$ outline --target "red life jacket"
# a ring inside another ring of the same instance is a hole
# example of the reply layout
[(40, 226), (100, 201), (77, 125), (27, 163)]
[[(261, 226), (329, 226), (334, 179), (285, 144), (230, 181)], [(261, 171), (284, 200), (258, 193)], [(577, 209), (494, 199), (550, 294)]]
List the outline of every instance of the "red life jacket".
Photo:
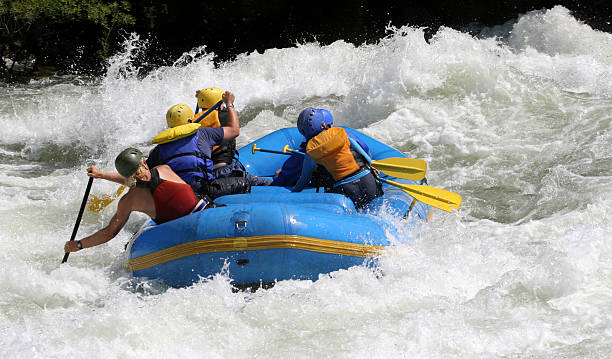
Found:
[(190, 213), (196, 205), (198, 201), (190, 185), (161, 179), (157, 169), (151, 169), (151, 181), (138, 181), (137, 186), (142, 187), (149, 188), (153, 196), (156, 213), (156, 217), (154, 221), (159, 224), (182, 217)]

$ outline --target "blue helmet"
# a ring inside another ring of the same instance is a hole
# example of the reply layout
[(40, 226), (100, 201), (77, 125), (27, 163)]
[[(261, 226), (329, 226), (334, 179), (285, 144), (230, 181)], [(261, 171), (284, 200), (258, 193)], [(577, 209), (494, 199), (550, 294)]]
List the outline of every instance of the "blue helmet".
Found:
[(309, 107), (303, 110), (302, 110), (298, 117), (297, 126), (300, 133), (308, 140), (313, 137), (319, 134), (324, 128), (333, 124), (333, 118), (330, 112), (326, 110), (322, 109), (317, 109)]

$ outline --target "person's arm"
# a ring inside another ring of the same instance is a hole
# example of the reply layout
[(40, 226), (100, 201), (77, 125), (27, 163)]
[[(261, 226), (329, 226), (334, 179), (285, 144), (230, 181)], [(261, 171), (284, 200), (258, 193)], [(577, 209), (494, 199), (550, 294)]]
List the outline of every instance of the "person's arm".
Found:
[(302, 155), (292, 154), (284, 163), (281, 169), (277, 170), (275, 175), (273, 178), (272, 186), (294, 186), (298, 179), (299, 178), (303, 160), (305, 156)]
[[(128, 194), (120, 199), (118, 206), (117, 211), (111, 219), (109, 224), (104, 228), (89, 236), (84, 238), (80, 241), (83, 249), (86, 248), (96, 246), (107, 242), (116, 236), (126, 223), (132, 210), (132, 205), (133, 199), (129, 192)], [(78, 251), (77, 241), (66, 241), (64, 249), (66, 253)]]
[(125, 177), (121, 176), (119, 173), (115, 172), (103, 172), (94, 166), (90, 166), (87, 170), (88, 176), (91, 177), (96, 178), (103, 179), (125, 185)]
[(316, 163), (310, 156), (306, 155), (303, 160), (301, 174), (295, 185), (291, 190), (293, 192), (299, 192), (310, 183), (310, 182), (314, 169), (317, 165)]
[(235, 95), (227, 90), (222, 96), (223, 100), (226, 105), (228, 116), (228, 126), (222, 127), (224, 132), (223, 139), (224, 141), (228, 141), (238, 136), (240, 132), (238, 115), (236, 111), (233, 106), (233, 103), (235, 99)]
[(357, 136), (353, 133), (347, 131), (347, 133), (350, 141), (351, 139), (354, 140), (355, 140), (360, 147), (361, 147), (370, 158), (372, 157), (370, 150), (366, 143), (359, 137)]
[(349, 143), (350, 141), (352, 147), (359, 153), (362, 155), (369, 165), (372, 162), (371, 155), (367, 153), (366, 152), (360, 144), (354, 139), (350, 137), (349, 138)]

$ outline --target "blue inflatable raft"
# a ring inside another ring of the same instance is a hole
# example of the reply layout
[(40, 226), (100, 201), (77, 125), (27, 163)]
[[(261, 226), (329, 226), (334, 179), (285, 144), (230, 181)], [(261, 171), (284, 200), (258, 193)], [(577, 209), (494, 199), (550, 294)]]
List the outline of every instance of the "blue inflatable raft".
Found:
[[(423, 223), (432, 207), (417, 201), (408, 213), (414, 198), (397, 187), (383, 184), (385, 195), (371, 202), (365, 211), (357, 212), (351, 200), (340, 194), (318, 192), (316, 188), (307, 188), (299, 193), (292, 193), (288, 188), (272, 186), (264, 187), (252, 187), (252, 193), (219, 197), (216, 202), (227, 206), (208, 209), (162, 224), (147, 221), (129, 242), (126, 252), (126, 269), (135, 276), (162, 280), (170, 286), (186, 286), (225, 270), (236, 285), (260, 284), (289, 279), (304, 279), (315, 280), (322, 274), (366, 263), (388, 245), (396, 227), (376, 214), (383, 213), (403, 217), (416, 225)], [(239, 150), (239, 158), (249, 172), (259, 176), (268, 176), (280, 168), (288, 156), (280, 154), (258, 152), (253, 155), (250, 144)], [(296, 149), (305, 140), (296, 128), (284, 128), (255, 141), (258, 147), (280, 150), (286, 145)], [(357, 131), (345, 128), (361, 138), (369, 147), (374, 160), (405, 156), (398, 151)], [(405, 184), (422, 184), (413, 181), (384, 176), (388, 179)]]

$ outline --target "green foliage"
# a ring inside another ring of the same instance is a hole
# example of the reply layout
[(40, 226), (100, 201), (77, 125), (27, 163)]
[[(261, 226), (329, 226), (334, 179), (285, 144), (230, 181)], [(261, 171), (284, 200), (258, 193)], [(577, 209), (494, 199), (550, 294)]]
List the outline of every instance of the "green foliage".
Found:
[[(13, 58), (25, 58), (24, 54), (18, 55), (19, 52), (23, 52), (19, 45), (27, 36), (28, 31), (35, 25), (42, 26), (75, 22), (88, 22), (100, 27), (101, 35), (98, 39), (101, 49), (98, 54), (103, 58), (109, 55), (111, 34), (121, 26), (134, 24), (135, 20), (130, 13), (130, 5), (129, 1), (95, 0), (0, 0), (0, 45), (0, 56), (9, 56)], [(4, 64), (0, 61), (0, 73)]]
[(98, 0), (0, 0), (0, 15), (7, 15), (18, 21), (29, 24), (42, 20), (51, 23), (55, 22), (82, 21), (90, 21), (107, 29), (111, 29), (115, 25), (124, 25), (133, 24), (134, 20), (133, 16), (129, 14), (130, 6), (129, 1), (116, 1), (110, 2)]

